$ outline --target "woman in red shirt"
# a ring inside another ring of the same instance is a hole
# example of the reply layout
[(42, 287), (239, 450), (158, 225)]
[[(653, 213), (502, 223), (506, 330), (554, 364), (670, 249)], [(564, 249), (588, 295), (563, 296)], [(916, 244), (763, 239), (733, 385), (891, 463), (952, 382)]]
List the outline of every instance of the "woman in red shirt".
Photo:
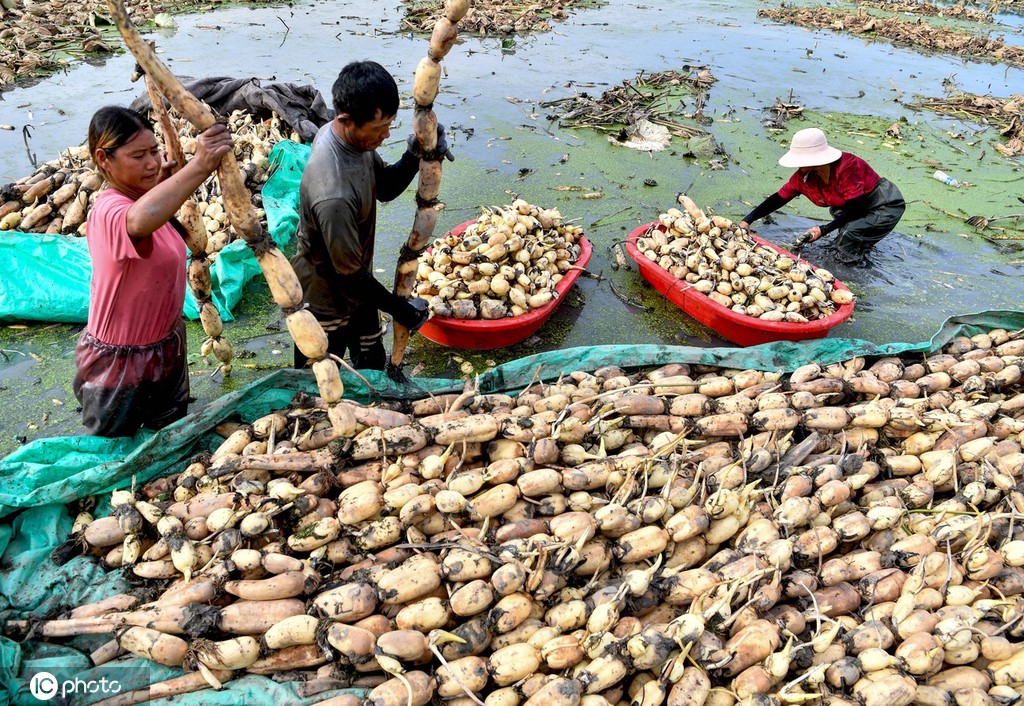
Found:
[(185, 333), (182, 313), (185, 291), (185, 244), (171, 222), (176, 211), (217, 167), (222, 156), (232, 149), (232, 139), (225, 126), (217, 124), (199, 135), (195, 156), (173, 175), (157, 143), (151, 124), (141, 113), (111, 105), (97, 111), (91, 119), (88, 135), (89, 152), (108, 185), (89, 210), (87, 225), (87, 241), (93, 267), (87, 328), (82, 333), (75, 351), (76, 373), (72, 389), (82, 406), (83, 422), (88, 434), (111, 437), (132, 435), (141, 425), (158, 429), (186, 415), (189, 394)]
[(847, 264), (859, 262), (872, 247), (895, 228), (905, 209), (905, 202), (899, 189), (886, 179), (881, 177), (861, 158), (829, 146), (825, 135), (819, 128), (807, 128), (794, 134), (790, 150), (778, 161), (782, 166), (797, 167), (796, 171), (777, 193), (768, 197), (744, 218), (739, 227), (749, 230), (749, 224), (772, 213), (801, 193), (817, 205), (828, 208), (834, 220), (825, 225), (809, 228), (797, 242), (799, 246), (838, 230), (834, 245), (836, 259)]

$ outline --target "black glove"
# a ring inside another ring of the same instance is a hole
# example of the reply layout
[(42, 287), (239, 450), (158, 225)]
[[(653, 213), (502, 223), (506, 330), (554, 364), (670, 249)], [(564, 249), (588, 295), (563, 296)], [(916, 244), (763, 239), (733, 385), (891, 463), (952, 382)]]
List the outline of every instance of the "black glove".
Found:
[(410, 134), (407, 140), (407, 145), (408, 151), (418, 158), (430, 161), (439, 161), (444, 158), (450, 161), (454, 161), (454, 156), (449, 149), (446, 139), (444, 127), (441, 123), (437, 125), (437, 140), (436, 147), (433, 153), (428, 153), (421, 150), (419, 142), (415, 134)]
[(416, 297), (407, 301), (403, 300), (402, 305), (396, 307), (392, 314), (394, 321), (410, 330), (410, 332), (416, 332), (429, 318), (428, 301), (420, 297)]

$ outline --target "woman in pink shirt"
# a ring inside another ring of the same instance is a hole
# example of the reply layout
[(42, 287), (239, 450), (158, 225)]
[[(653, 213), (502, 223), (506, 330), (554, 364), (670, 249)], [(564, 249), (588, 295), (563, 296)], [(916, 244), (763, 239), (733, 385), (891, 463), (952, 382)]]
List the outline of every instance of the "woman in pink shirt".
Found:
[(195, 156), (175, 173), (157, 143), (151, 123), (138, 112), (111, 105), (96, 112), (90, 122), (88, 140), (90, 155), (108, 184), (90, 209), (87, 224), (87, 240), (93, 268), (87, 328), (82, 332), (75, 352), (76, 372), (73, 387), (83, 411), (83, 423), (89, 434), (109, 437), (132, 435), (141, 426), (160, 428), (186, 415), (189, 394), (185, 330), (182, 314), (185, 291), (185, 244), (172, 222), (176, 211), (218, 166), (221, 157), (233, 148), (231, 136), (223, 125), (217, 124), (199, 135)]
[(797, 167), (796, 171), (777, 193), (770, 196), (748, 214), (739, 226), (749, 230), (749, 224), (772, 213), (801, 193), (817, 205), (829, 208), (833, 220), (825, 225), (812, 227), (796, 242), (800, 245), (814, 241), (838, 229), (834, 244), (836, 260), (849, 264), (859, 262), (872, 247), (895, 228), (906, 208), (903, 196), (895, 185), (880, 176), (861, 158), (829, 146), (825, 134), (818, 128), (808, 128), (795, 133), (789, 151), (778, 161), (782, 166)]

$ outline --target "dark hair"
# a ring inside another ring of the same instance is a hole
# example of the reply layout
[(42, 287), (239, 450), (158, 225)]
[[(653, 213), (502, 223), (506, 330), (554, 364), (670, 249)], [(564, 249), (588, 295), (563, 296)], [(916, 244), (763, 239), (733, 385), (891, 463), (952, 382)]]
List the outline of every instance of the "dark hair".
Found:
[(398, 113), (399, 96), (396, 82), (389, 72), (378, 63), (371, 61), (351, 62), (342, 69), (332, 87), (333, 106), (336, 114), (346, 113), (352, 118), (356, 125), (360, 126), (374, 119), (379, 109), (382, 117), (392, 117)]
[(103, 149), (109, 156), (117, 149), (133, 139), (140, 132), (144, 130), (153, 131), (153, 126), (147, 117), (136, 111), (120, 106), (106, 106), (96, 111), (91, 119), (88, 130), (88, 144), (90, 155), (94, 156), (97, 149)]

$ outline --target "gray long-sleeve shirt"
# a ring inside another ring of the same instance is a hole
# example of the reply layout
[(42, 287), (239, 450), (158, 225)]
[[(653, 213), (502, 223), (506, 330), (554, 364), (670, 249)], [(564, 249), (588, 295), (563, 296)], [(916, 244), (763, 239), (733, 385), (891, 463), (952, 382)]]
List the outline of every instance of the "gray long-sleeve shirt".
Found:
[(394, 164), (387, 166), (376, 151), (361, 151), (347, 144), (332, 129), (333, 123), (327, 123), (317, 134), (300, 183), (299, 222), (297, 232), (297, 251), (291, 262), (312, 312), (321, 320), (345, 320), (359, 306), (367, 302), (384, 309), (379, 299), (389, 292), (373, 278), (372, 267), (376, 225), (377, 201), (389, 201), (400, 196), (417, 174), (418, 159), (407, 152)]

